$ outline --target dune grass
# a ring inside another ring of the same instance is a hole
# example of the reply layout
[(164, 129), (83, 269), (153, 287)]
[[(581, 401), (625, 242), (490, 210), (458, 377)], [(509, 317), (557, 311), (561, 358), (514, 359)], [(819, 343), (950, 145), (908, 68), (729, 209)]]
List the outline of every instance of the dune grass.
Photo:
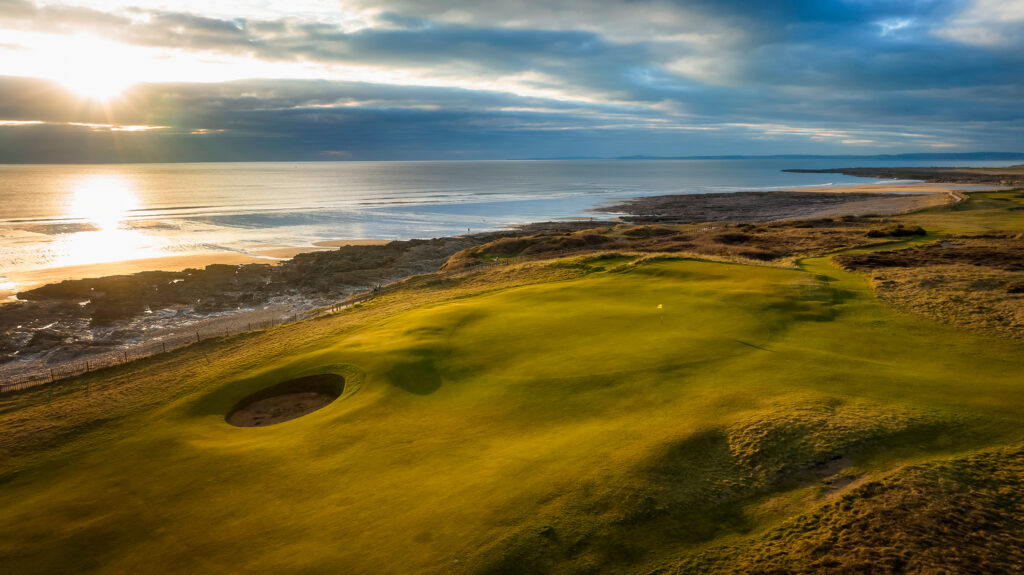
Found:
[[(675, 572), (747, 570), (818, 538), (824, 542), (844, 507), (886, 514), (881, 492), (903, 494), (938, 473), (956, 482), (966, 462), (1024, 442), (1024, 344), (978, 335), (895, 312), (878, 303), (865, 277), (838, 269), (826, 258), (809, 259), (792, 269), (680, 259), (621, 257), (537, 262), (446, 279), (422, 279), (368, 305), (315, 321), (210, 343), (74, 381), (56, 393), (34, 392), (0, 405), (0, 423), (21, 439), (4, 444), (8, 456), (0, 480), (0, 572), (9, 573), (416, 573)], [(224, 417), (241, 398), (277, 382), (320, 373), (335, 373), (347, 378), (341, 398), (304, 417), (269, 427), (237, 428)], [(936, 488), (934, 497), (964, 497), (960, 491)], [(994, 490), (986, 505), (1009, 508)]]

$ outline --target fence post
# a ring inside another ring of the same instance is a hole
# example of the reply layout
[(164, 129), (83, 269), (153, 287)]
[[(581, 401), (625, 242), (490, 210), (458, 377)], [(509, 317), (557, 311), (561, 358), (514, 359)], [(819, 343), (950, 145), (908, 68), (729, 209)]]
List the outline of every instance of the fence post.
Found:
[(50, 377), (50, 383), (53, 383), (55, 380), (54, 372), (53, 368), (51, 368), (49, 369)]
[(161, 341), (162, 349), (165, 354), (166, 352), (166, 341)]
[(199, 332), (200, 331), (196, 330), (196, 342), (198, 343), (200, 341), (200, 337)]
[(128, 358), (127, 351), (126, 348), (123, 352), (124, 363), (126, 363), (128, 362)]

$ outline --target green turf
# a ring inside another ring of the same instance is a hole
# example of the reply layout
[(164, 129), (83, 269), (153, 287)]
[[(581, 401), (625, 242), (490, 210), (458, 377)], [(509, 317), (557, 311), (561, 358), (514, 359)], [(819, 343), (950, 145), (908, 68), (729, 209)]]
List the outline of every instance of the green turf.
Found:
[(969, 200), (951, 208), (938, 208), (900, 217), (906, 224), (921, 225), (932, 231), (974, 234), (995, 231), (1024, 231), (1024, 192), (1020, 190), (990, 192), (969, 192)]
[[(875, 477), (907, 465), (953, 458), (1022, 441), (1024, 345), (975, 335), (887, 310), (876, 301), (865, 278), (835, 269), (826, 258), (804, 260), (799, 270), (685, 260), (612, 258), (540, 264), (560, 280), (466, 291), (454, 299), (406, 295), (411, 304), (384, 314), (403, 295), (299, 326), (224, 341), (92, 377), (97, 390), (132, 383), (123, 400), (131, 410), (105, 412), (81, 385), (54, 399), (37, 392), (0, 415), (0, 425), (11, 424), (21, 411), (69, 401), (61, 416), (77, 423), (26, 452), (13, 449), (0, 483), (0, 573), (448, 573), (636, 572), (730, 545), (740, 547), (829, 499), (828, 476)], [(308, 416), (268, 428), (234, 428), (223, 417), (241, 397), (278, 381), (323, 372), (341, 373), (349, 380), (343, 398)]]

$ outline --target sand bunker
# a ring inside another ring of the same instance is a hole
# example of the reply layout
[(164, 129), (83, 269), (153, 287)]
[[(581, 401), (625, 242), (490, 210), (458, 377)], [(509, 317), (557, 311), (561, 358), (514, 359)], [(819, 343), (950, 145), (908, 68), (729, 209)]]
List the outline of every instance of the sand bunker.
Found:
[(267, 426), (291, 420), (308, 414), (327, 406), (341, 395), (344, 389), (345, 378), (335, 374), (319, 374), (286, 381), (260, 390), (240, 400), (227, 416), (226, 420), (229, 424), (240, 427)]

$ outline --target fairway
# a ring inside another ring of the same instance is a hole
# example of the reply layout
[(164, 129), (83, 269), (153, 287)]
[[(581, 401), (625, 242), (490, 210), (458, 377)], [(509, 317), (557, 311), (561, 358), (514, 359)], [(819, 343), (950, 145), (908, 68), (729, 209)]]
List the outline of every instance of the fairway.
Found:
[[(687, 260), (622, 258), (570, 263), (589, 272), (570, 279), (503, 288), (374, 317), (372, 305), (314, 323), (349, 322), (333, 333), (273, 330), (248, 339), (282, 340), (270, 355), (245, 359), (247, 345), (206, 356), (207, 365), (186, 375), (192, 391), (83, 429), (86, 440), (49, 446), (46, 459), (23, 458), (5, 472), (0, 501), (6, 517), (0, 529), (0, 566), (5, 573), (81, 572), (134, 573), (330, 572), (367, 573), (468, 572), (583, 572), (597, 565), (608, 572), (664, 563), (725, 541), (736, 545), (831, 498), (833, 492), (910, 463), (952, 457), (1021, 440), (1022, 346), (895, 314), (876, 303), (864, 278), (833, 268), (827, 259), (808, 260), (797, 270)], [(233, 427), (224, 418), (245, 396), (278, 383), (321, 373), (345, 377), (340, 397), (308, 415), (267, 427)], [(158, 361), (132, 371), (133, 379), (173, 382)]]

